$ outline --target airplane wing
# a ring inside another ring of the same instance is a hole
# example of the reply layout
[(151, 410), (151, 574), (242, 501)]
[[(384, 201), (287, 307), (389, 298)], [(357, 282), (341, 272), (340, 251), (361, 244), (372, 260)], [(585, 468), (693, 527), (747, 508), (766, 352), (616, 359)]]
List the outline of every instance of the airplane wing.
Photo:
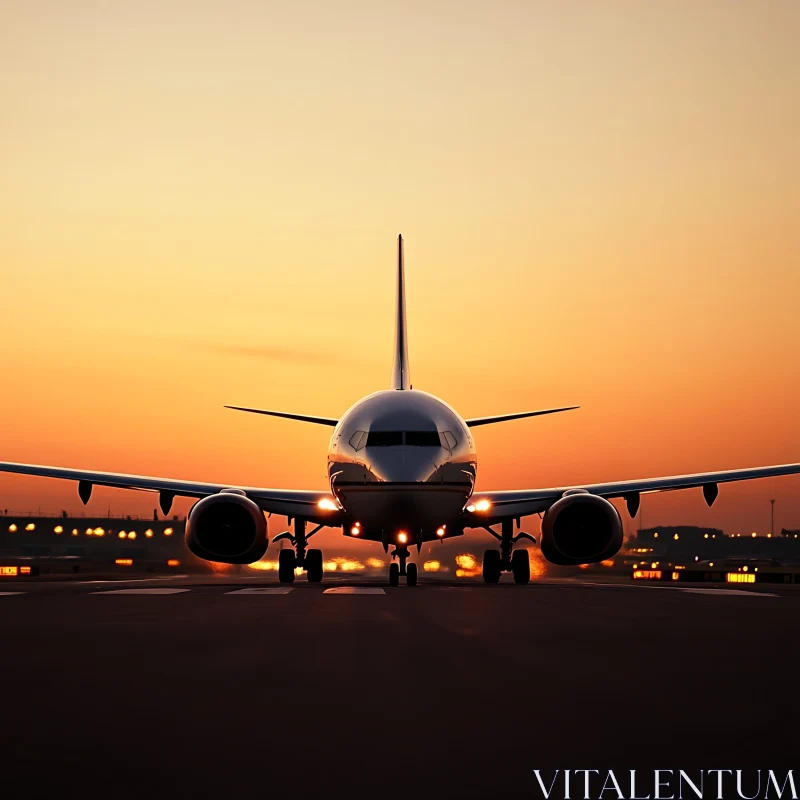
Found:
[(329, 492), (324, 491), (276, 489), (245, 487), (228, 484), (205, 483), (118, 473), (113, 473), (7, 462), (0, 462), (0, 472), (47, 477), (77, 481), (79, 485), (79, 494), (84, 503), (88, 501), (92, 486), (96, 485), (120, 488), (159, 492), (162, 511), (167, 514), (175, 497), (200, 498), (217, 493), (227, 488), (239, 488), (265, 512), (302, 517), (312, 522), (336, 525), (341, 523), (341, 512), (338, 505)]
[(333, 427), (338, 424), (338, 420), (334, 418), (322, 417), (285, 412), (227, 405), (223, 408), (234, 410), (289, 419), (309, 422)]
[(634, 517), (638, 509), (641, 494), (701, 487), (707, 503), (711, 505), (717, 497), (719, 483), (796, 474), (800, 474), (800, 463), (655, 478), (534, 490), (517, 490), (473, 493), (465, 512), (468, 523), (478, 527), (512, 517), (520, 517), (545, 511), (567, 491), (581, 489), (608, 499), (625, 497), (630, 515)]
[(468, 427), (475, 427), (490, 424), (530, 417), (545, 415), (578, 409), (580, 406), (573, 406), (515, 413), (477, 418), (466, 419), (465, 422)]

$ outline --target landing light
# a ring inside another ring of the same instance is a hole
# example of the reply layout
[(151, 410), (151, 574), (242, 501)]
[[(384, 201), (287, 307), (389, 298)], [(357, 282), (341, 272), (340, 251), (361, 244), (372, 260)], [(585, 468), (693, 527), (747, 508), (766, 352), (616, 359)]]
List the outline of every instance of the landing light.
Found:
[(337, 511), (338, 507), (336, 503), (331, 499), (326, 497), (319, 500), (317, 505), (321, 510), (332, 511)]
[(490, 508), (491, 504), (489, 500), (483, 499), (478, 501), (475, 505), (475, 509), (481, 512), (486, 511)]
[(352, 536), (358, 536), (360, 533), (360, 529), (358, 525), (354, 525), (351, 529), (350, 533), (351, 533)]
[(404, 544), (408, 541), (408, 537), (406, 533), (404, 532), (400, 532), (397, 537), (398, 541), (402, 544)]
[(436, 532), (437, 536), (442, 537), (444, 537), (445, 533), (445, 529), (443, 527), (439, 527)]

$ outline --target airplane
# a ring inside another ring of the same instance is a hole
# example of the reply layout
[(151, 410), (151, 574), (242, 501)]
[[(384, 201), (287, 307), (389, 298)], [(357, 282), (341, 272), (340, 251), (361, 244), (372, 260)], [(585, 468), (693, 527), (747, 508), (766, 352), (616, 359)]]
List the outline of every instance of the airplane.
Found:
[(341, 527), (344, 537), (381, 543), (386, 554), (393, 547), (388, 579), (392, 587), (404, 576), (409, 587), (418, 584), (417, 565), (408, 561), (412, 546), (420, 553), (423, 544), (462, 535), (466, 529), (482, 529), (496, 539), (498, 547), (484, 551), (482, 577), (489, 584), (499, 583), (502, 572), (511, 572), (517, 585), (530, 582), (529, 551), (515, 544), (534, 538), (519, 530), (522, 517), (542, 515), (540, 550), (548, 561), (561, 566), (597, 563), (614, 556), (624, 543), (621, 516), (610, 500), (623, 498), (631, 517), (637, 515), (641, 494), (700, 487), (709, 506), (716, 500), (720, 483), (800, 473), (800, 463), (627, 481), (527, 490), (475, 491), (477, 460), (472, 428), (577, 409), (573, 406), (465, 419), (443, 400), (411, 386), (407, 333), (403, 237), (398, 236), (395, 341), (390, 387), (357, 400), (339, 419), (238, 406), (225, 408), (333, 427), (327, 458), (329, 491), (258, 488), (6, 462), (0, 462), (0, 471), (77, 481), (80, 500), (87, 504), (94, 485), (159, 492), (162, 512), (168, 515), (175, 497), (197, 498), (186, 519), (185, 542), (190, 551), (203, 560), (236, 564), (250, 564), (264, 557), (269, 544), (266, 515), (285, 515), (293, 529), (277, 535), (273, 542), (288, 541), (291, 547), (279, 550), (279, 582), (292, 583), (298, 566), (312, 583), (323, 581), (323, 551), (308, 547), (308, 542), (320, 529)]

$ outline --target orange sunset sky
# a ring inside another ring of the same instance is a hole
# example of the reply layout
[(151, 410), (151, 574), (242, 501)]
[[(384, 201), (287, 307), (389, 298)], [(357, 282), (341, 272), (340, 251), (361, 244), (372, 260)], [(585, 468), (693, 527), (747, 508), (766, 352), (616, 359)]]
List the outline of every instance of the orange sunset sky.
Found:
[[(6, 0), (0, 7), (0, 459), (263, 486), (324, 489), (328, 428), (225, 411), (225, 403), (337, 416), (362, 395), (390, 384), (396, 235), (405, 234), (412, 384), (446, 399), (466, 417), (580, 403), (580, 411), (478, 429), (479, 489), (528, 488), (800, 461), (800, 4), (793, 0), (751, 3), (699, 1), (324, 2)], [(711, 510), (697, 490), (644, 498), (644, 524), (691, 523), (767, 533), (770, 497), (776, 498), (776, 527), (800, 527), (800, 476), (725, 487)], [(0, 475), (0, 507), (79, 510), (75, 484)], [(149, 513), (154, 495), (97, 489), (88, 510)]]

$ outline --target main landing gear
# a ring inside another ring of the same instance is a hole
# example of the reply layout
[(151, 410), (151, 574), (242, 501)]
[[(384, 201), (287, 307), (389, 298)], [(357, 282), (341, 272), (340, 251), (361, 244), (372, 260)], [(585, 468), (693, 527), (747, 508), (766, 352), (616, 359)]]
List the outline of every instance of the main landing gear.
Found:
[(278, 565), (278, 577), (280, 582), (286, 584), (294, 582), (296, 568), (300, 567), (306, 571), (308, 583), (318, 583), (322, 581), (323, 575), (323, 555), (320, 549), (306, 549), (308, 539), (320, 530), (323, 526), (319, 525), (307, 534), (305, 530), (306, 520), (294, 518), (294, 535), (288, 532), (283, 533), (274, 538), (275, 542), (285, 539), (290, 541), (295, 549), (284, 549), (279, 552)]
[(417, 585), (417, 576), (418, 578), (417, 565), (414, 563), (406, 563), (409, 555), (408, 546), (397, 544), (391, 556), (398, 558), (399, 563), (391, 563), (389, 570), (389, 586), (398, 586), (400, 577), (405, 575), (407, 586), (412, 587)]
[(521, 539), (535, 540), (530, 535), (521, 532), (517, 536), (513, 536), (513, 519), (502, 520), (502, 533), (499, 535), (488, 529), (500, 542), (500, 550), (485, 550), (482, 568), (483, 578), (486, 583), (498, 583), (502, 572), (512, 572), (516, 584), (527, 584), (530, 579), (530, 564), (528, 551), (524, 549), (513, 550), (514, 544)]

